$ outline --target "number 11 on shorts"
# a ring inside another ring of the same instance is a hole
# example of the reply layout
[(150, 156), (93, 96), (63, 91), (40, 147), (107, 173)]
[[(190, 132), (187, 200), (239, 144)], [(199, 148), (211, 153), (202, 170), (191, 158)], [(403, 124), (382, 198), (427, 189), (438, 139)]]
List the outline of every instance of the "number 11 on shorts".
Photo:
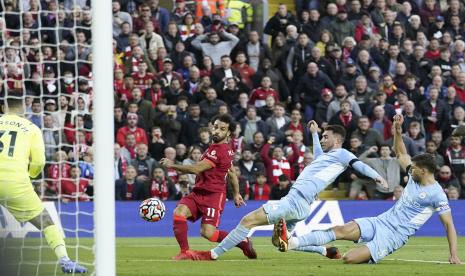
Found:
[(215, 215), (216, 210), (213, 208), (207, 208), (207, 216), (213, 218)]

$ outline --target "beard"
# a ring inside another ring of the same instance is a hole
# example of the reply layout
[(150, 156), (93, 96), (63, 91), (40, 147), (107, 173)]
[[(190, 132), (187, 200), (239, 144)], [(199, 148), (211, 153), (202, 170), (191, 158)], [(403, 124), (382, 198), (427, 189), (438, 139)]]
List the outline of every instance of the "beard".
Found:
[(214, 135), (212, 137), (213, 142), (217, 143), (220, 142), (226, 138), (226, 136), (220, 137), (222, 136), (218, 136)]

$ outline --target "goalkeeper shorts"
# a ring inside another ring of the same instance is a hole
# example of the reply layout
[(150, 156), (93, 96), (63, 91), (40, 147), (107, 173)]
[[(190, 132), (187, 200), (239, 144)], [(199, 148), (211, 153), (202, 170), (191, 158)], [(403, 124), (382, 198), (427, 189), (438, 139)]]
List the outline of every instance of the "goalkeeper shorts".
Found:
[(34, 190), (32, 184), (25, 185), (25, 183), (0, 183), (0, 204), (8, 210), (17, 220), (21, 222), (25, 222), (30, 220), (36, 217), (41, 214), (44, 209), (43, 203), (42, 202)]

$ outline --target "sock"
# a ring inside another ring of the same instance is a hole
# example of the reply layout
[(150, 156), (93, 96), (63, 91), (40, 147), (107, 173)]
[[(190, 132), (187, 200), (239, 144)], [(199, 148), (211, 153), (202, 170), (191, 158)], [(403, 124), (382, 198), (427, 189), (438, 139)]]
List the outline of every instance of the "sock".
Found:
[(55, 253), (58, 259), (60, 260), (64, 258), (68, 259), (68, 256), (65, 243), (62, 235), (60, 231), (56, 225), (50, 225), (43, 230), (43, 233), (47, 242), (50, 247)]
[[(214, 234), (211, 236), (209, 240), (212, 242), (220, 242), (226, 238), (229, 233), (226, 231), (220, 230), (216, 230)], [(244, 249), (247, 244), (247, 242), (245, 239), (235, 246), (241, 249)]]
[(212, 256), (215, 259), (222, 255), (223, 254), (243, 241), (247, 236), (250, 230), (239, 224), (236, 228), (231, 231), (221, 242), (218, 246), (211, 250)]
[(185, 252), (185, 251), (189, 250), (189, 246), (188, 242), (187, 233), (188, 229), (186, 217), (174, 215), (173, 220), (173, 231), (176, 239), (180, 247), (181, 252)]
[(305, 235), (298, 237), (298, 245), (299, 247), (303, 247), (311, 245), (324, 245), (330, 242), (335, 240), (336, 238), (334, 231), (331, 229), (323, 231), (314, 231)]
[(298, 247), (291, 250), (298, 251), (311, 252), (315, 252), (320, 254), (324, 256), (326, 256), (326, 247), (322, 246), (305, 246), (301, 247)]

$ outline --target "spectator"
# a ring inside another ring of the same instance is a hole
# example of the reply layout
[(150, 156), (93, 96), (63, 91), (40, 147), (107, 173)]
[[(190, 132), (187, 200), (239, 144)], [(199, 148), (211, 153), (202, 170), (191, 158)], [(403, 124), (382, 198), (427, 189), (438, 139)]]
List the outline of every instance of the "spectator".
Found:
[(160, 127), (156, 126), (152, 127), (151, 134), (151, 139), (149, 145), (149, 150), (150, 156), (151, 156), (157, 161), (161, 160), (164, 154), (163, 153), (165, 149), (167, 146), (164, 139), (163, 138), (163, 133)]
[(244, 180), (250, 184), (252, 184), (256, 182), (257, 175), (261, 172), (265, 172), (265, 169), (263, 163), (257, 160), (256, 159), (250, 148), (246, 147), (242, 152), (242, 157), (240, 161), (239, 159), (238, 165), (240, 172), (241, 176)]
[(191, 104), (189, 107), (189, 114), (187, 119), (182, 122), (181, 138), (181, 142), (185, 144), (186, 146), (190, 146), (198, 142), (199, 142), (199, 138), (198, 131), (201, 127), (207, 126), (208, 120), (200, 116), (200, 106), (197, 104)]
[(355, 115), (360, 116), (362, 115), (360, 108), (355, 100), (351, 97), (350, 98), (344, 85), (340, 84), (339, 83), (336, 87), (335, 92), (335, 97), (333, 101), (329, 104), (327, 112), (327, 117), (326, 117), (328, 121), (339, 111), (340, 111), (341, 101), (345, 100), (349, 101), (351, 105), (351, 109), (354, 113)]
[(295, 144), (291, 143), (292, 150), (292, 154), (286, 158), (282, 147), (275, 145), (272, 149), (272, 154), (270, 158), (270, 149), (271, 145), (275, 143), (277, 137), (270, 135), (267, 143), (263, 146), (261, 150), (260, 155), (267, 171), (267, 180), (268, 178), (271, 185), (278, 185), (278, 177), (283, 174), (287, 175), (291, 179), (293, 178), (291, 166), (290, 164), (294, 164), (298, 160), (299, 156), (299, 150)]
[(403, 193), (404, 189), (404, 187), (400, 185), (399, 185), (395, 187), (394, 186), (394, 190), (392, 198), (387, 199), (390, 200), (396, 201), (400, 199)]
[[(250, 182), (245, 179), (241, 174), (241, 170), (237, 164), (232, 166), (232, 168), (235, 172), (238, 180), (239, 186), (239, 192), (243, 199), (246, 201), (250, 199), (250, 193), (251, 195), (250, 186)], [(227, 178), (227, 197), (230, 201), (231, 200), (233, 199), (233, 195), (232, 186), (230, 178)]]
[(44, 121), (43, 136), (45, 146), (45, 150), (46, 160), (48, 161), (52, 161), (53, 157), (59, 148), (61, 142), (64, 141), (64, 137), (61, 134), (60, 130), (54, 127), (53, 122), (53, 118), (49, 115), (45, 115), (43, 118)]
[(329, 26), (330, 31), (334, 34), (333, 35), (335, 41), (338, 45), (342, 45), (343, 40), (347, 37), (353, 37), (355, 33), (354, 32), (355, 27), (352, 22), (349, 21), (347, 17), (348, 15), (347, 11), (345, 7), (339, 7), (338, 10), (336, 20), (332, 21)]
[(385, 144), (381, 144), (379, 150), (379, 158), (368, 158), (369, 155), (377, 152), (379, 148), (375, 146), (371, 147), (364, 153), (358, 158), (369, 165), (379, 173), (383, 178), (387, 180), (389, 186), (387, 189), (376, 184), (376, 190), (374, 191), (373, 198), (376, 199), (387, 199), (393, 196), (394, 187), (400, 185), (400, 166), (397, 159), (391, 157), (391, 148)]
[(175, 189), (176, 193), (173, 199), (174, 200), (179, 200), (183, 197), (189, 194), (192, 190), (192, 186), (191, 182), (190, 182), (187, 174), (180, 174), (178, 178), (178, 182), (174, 184)]
[[(223, 29), (218, 32), (214, 32), (207, 34), (197, 36), (192, 42), (192, 46), (199, 50), (203, 52), (203, 56), (209, 56), (213, 59), (213, 64), (220, 64), (220, 60), (225, 55), (229, 57), (229, 55), (234, 47), (236, 46), (240, 39), (233, 35), (226, 32)], [(207, 42), (202, 42), (205, 38), (209, 38)], [(221, 37), (225, 39), (225, 41), (220, 41)]]
[(465, 170), (463, 164), (465, 164), (465, 149), (461, 144), (461, 137), (457, 136), (451, 136), (450, 139), (450, 145), (447, 149), (445, 153), (446, 160), (446, 164), (450, 165), (455, 175), (461, 175)]
[(123, 127), (118, 130), (116, 139), (118, 143), (122, 146), (126, 145), (125, 144), (125, 137), (126, 137), (128, 133), (134, 134), (136, 141), (137, 144), (142, 143), (147, 145), (148, 143), (147, 137), (145, 131), (141, 128), (137, 127), (138, 117), (138, 115), (134, 113), (129, 113), (127, 116), (128, 125)]
[(438, 172), (438, 182), (445, 191), (449, 190), (452, 186), (460, 190), (461, 185), (460, 185), (459, 181), (455, 175), (452, 172), (450, 167), (446, 165), (445, 165), (441, 167), (440, 168)]
[(266, 123), (270, 132), (272, 133), (276, 133), (277, 134), (277, 138), (281, 141), (284, 137), (284, 126), (289, 123), (290, 123), (290, 119), (285, 113), (285, 109), (283, 105), (278, 103), (274, 107), (273, 115), (266, 120)]
[(309, 62), (310, 62), (311, 58), (311, 52), (314, 46), (314, 44), (305, 33), (301, 33), (298, 37), (297, 42), (294, 47), (290, 48), (286, 61), (286, 67), (287, 77), (289, 81), (294, 80), (294, 75), (299, 76), (299, 77), (305, 73), (306, 67)]
[(279, 4), (277, 13), (265, 24), (264, 33), (272, 36), (272, 46), (274, 43), (276, 38), (279, 33), (286, 34), (286, 27), (290, 25), (298, 25), (297, 20), (292, 13), (288, 11), (286, 4)]
[(218, 113), (219, 106), (227, 104), (223, 101), (218, 99), (216, 90), (213, 88), (208, 88), (207, 91), (206, 95), (206, 99), (200, 102), (199, 106), (202, 111), (202, 112), (201, 116), (206, 119), (211, 118), (216, 114)]
[(253, 185), (252, 190), (253, 200), (269, 200), (269, 196), (271, 191), (269, 184), (267, 182), (267, 178), (264, 173), (259, 173), (257, 177), (257, 182)]
[(137, 175), (136, 169), (132, 166), (128, 166), (126, 170), (126, 174), (121, 178), (115, 181), (115, 200), (142, 200), (146, 198), (146, 195), (144, 189), (144, 185), (135, 179)]
[(174, 185), (170, 178), (167, 177), (165, 172), (162, 168), (157, 166), (153, 168), (151, 175), (151, 179), (149, 187), (149, 196), (152, 197), (158, 198), (163, 201), (168, 200), (173, 200), (176, 196), (176, 190)]
[(381, 136), (378, 131), (372, 128), (370, 128), (370, 124), (369, 120), (367, 116), (364, 115), (358, 118), (358, 128), (352, 133), (359, 136), (362, 140), (362, 144), (369, 147), (376, 146), (383, 144), (383, 140)]
[(458, 200), (460, 195), (459, 191), (456, 187), (452, 187), (447, 190), (447, 195), (449, 200)]
[(60, 189), (61, 195), (62, 200), (65, 202), (73, 200), (85, 201), (89, 201), (90, 199), (89, 195), (86, 192), (89, 185), (89, 181), (80, 177), (81, 173), (79, 166), (75, 166), (70, 168), (69, 178), (66, 178), (61, 181), (61, 185)]
[(137, 171), (137, 175), (136, 180), (142, 183), (147, 184), (150, 180), (151, 176), (151, 172), (152, 172), (154, 167), (158, 165), (158, 164), (159, 163), (149, 156), (148, 155), (148, 149), (147, 145), (143, 144), (138, 144), (136, 147), (136, 157), (131, 161), (131, 165), (135, 167)]
[(239, 121), (239, 123), (243, 132), (242, 133), (242, 134), (244, 136), (244, 140), (246, 143), (250, 143), (254, 140), (252, 140), (252, 136), (258, 131), (264, 134), (268, 134), (268, 127), (266, 123), (258, 117), (257, 116), (257, 110), (255, 106), (249, 106), (247, 109), (245, 117)]
[(329, 124), (334, 125), (339, 125), (343, 126), (346, 130), (347, 133), (346, 136), (347, 137), (345, 143), (347, 145), (351, 136), (352, 133), (357, 129), (357, 125), (359, 117), (352, 111), (352, 107), (350, 102), (347, 100), (343, 100), (341, 101), (340, 102), (340, 109), (337, 113), (333, 115), (329, 121)]
[(114, 178), (116, 182), (116, 180), (124, 178), (130, 160), (123, 156), (122, 154), (120, 145), (116, 142), (114, 145), (114, 168), (115, 174)]
[[(195, 164), (200, 161), (203, 151), (203, 149), (197, 146), (191, 146), (188, 154), (188, 158), (184, 159), (182, 162), (183, 165), (191, 165)], [(192, 174), (187, 174), (188, 179), (190, 184), (193, 185), (195, 182), (196, 175)], [(179, 178), (181, 175), (177, 178), (179, 182)]]
[(430, 99), (422, 102), (420, 107), (420, 111), (423, 118), (424, 122), (425, 129), (427, 133), (431, 133), (436, 130), (444, 131), (447, 124), (447, 107), (444, 101), (439, 98), (439, 91), (435, 88), (430, 89)]
[(373, 110), (373, 118), (371, 122), (371, 127), (378, 131), (379, 133), (383, 138), (383, 140), (387, 140), (391, 138), (392, 137), (391, 133), (392, 121), (385, 116), (385, 111), (383, 107), (381, 106), (375, 106)]
[(290, 182), (289, 178), (285, 175), (281, 175), (280, 177), (279, 175), (279, 184), (275, 186), (272, 187), (269, 198), (271, 199), (269, 200), (280, 200), (280, 199), (288, 194), (290, 190)]
[(433, 155), (436, 161), (437, 169), (438, 169), (444, 165), (445, 163), (444, 157), (437, 152), (437, 149), (438, 147), (434, 141), (430, 140), (428, 141), (426, 141), (426, 153)]
[[(164, 151), (164, 158), (166, 158), (174, 162), (174, 163), (178, 163), (180, 162), (176, 161), (176, 152), (175, 148), (171, 147), (167, 147)], [(170, 182), (176, 183), (177, 181), (178, 175), (178, 171), (172, 168), (168, 168), (167, 170), (166, 168), (166, 176), (172, 181)]]
[[(310, 62), (307, 67), (307, 73), (300, 77), (294, 95), (294, 102), (296, 103), (296, 107), (299, 108), (304, 107), (305, 113), (305, 119), (309, 120), (313, 118), (316, 105), (320, 98), (320, 93), (324, 87), (333, 90), (335, 87), (333, 83), (325, 73), (320, 72), (316, 63)], [(301, 101), (302, 99), (304, 103), (304, 106), (302, 106)]]
[(121, 32), (121, 25), (125, 22), (129, 23), (130, 30), (131, 28), (132, 30), (133, 26), (132, 18), (129, 13), (122, 11), (121, 10), (121, 5), (118, 1), (114, 0), (112, 1), (113, 21), (113, 35), (114, 37), (118, 36)]

